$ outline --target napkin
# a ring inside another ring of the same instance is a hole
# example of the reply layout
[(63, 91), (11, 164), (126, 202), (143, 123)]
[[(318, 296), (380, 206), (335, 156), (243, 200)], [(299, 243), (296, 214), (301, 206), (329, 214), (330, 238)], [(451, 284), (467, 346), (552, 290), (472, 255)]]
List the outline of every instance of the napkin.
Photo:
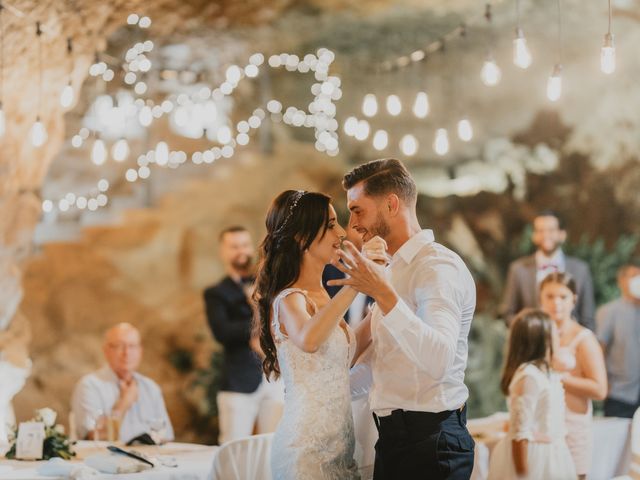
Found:
[(95, 454), (87, 457), (84, 461), (85, 464), (103, 473), (116, 474), (136, 473), (153, 468), (151, 466), (133, 458), (118, 454), (112, 453), (107, 453), (105, 454)]
[(99, 473), (97, 470), (81, 464), (68, 462), (60, 458), (53, 458), (48, 461), (37, 468), (37, 473), (42, 476), (61, 477), (72, 480), (86, 480), (90, 479)]

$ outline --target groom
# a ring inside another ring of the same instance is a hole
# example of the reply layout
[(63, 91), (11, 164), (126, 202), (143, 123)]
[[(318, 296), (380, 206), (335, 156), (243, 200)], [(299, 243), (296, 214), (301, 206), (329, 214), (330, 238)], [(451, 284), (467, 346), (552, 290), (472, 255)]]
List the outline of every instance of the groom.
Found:
[(386, 269), (363, 257), (351, 243), (345, 242), (347, 252), (340, 252), (342, 263), (334, 264), (350, 277), (329, 282), (334, 285), (348, 285), (374, 298), (376, 304), (371, 317), (371, 335), (373, 344), (371, 404), (379, 434), (376, 450), (374, 480), (399, 479), (468, 479), (473, 471), (474, 443), (466, 427), (466, 405), (468, 391), (463, 381), (468, 349), (467, 340), (475, 306), (475, 284), (468, 269), (457, 254), (435, 242), (433, 231), (421, 229), (416, 214), (417, 195), (415, 182), (401, 162), (394, 159), (384, 159), (362, 164), (344, 176), (343, 182), (350, 212), (350, 226), (358, 231), (366, 242), (379, 235), (386, 242), (391, 261)]

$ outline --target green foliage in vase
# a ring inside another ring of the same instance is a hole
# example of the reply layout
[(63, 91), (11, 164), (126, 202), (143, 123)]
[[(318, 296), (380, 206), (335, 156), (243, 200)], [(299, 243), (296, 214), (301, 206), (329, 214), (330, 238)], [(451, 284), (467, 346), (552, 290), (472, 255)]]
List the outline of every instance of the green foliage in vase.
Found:
[[(74, 442), (70, 441), (67, 435), (65, 435), (63, 426), (55, 424), (56, 413), (50, 409), (46, 409), (38, 410), (35, 417), (30, 421), (44, 423), (45, 427), (45, 437), (43, 443), (43, 459), (48, 460), (52, 458), (57, 457), (68, 460), (77, 454), (73, 451)], [(9, 459), (16, 459), (16, 450), (18, 431), (18, 427), (16, 426), (10, 437), (11, 446), (5, 457)]]

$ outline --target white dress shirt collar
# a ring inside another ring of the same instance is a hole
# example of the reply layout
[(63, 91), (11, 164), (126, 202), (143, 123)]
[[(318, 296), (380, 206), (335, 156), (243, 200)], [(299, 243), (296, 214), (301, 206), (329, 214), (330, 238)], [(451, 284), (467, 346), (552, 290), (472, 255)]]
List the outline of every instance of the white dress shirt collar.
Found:
[(426, 229), (419, 232), (407, 240), (395, 253), (392, 257), (392, 262), (398, 258), (402, 258), (406, 264), (410, 264), (420, 249), (425, 245), (435, 241), (433, 231), (429, 229)]

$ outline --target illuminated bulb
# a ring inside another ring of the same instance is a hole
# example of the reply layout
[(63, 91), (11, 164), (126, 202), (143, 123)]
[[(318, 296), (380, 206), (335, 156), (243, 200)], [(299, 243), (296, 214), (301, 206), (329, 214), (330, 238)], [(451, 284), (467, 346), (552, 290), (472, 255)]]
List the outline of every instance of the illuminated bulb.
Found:
[(161, 141), (156, 145), (155, 152), (155, 161), (158, 165), (163, 166), (168, 164), (169, 158), (169, 151), (167, 143)]
[(101, 165), (105, 163), (107, 155), (107, 151), (103, 139), (97, 138), (94, 142), (92, 149), (91, 156), (92, 162), (96, 165)]
[(123, 138), (117, 141), (114, 145), (112, 149), (112, 156), (115, 161), (120, 162), (124, 161), (129, 157), (130, 149), (127, 140)]
[(426, 118), (429, 113), (430, 109), (428, 96), (426, 92), (418, 92), (413, 106), (413, 112), (416, 117), (420, 119)]
[(434, 143), (434, 150), (438, 155), (442, 156), (449, 152), (449, 141), (448, 137), (447, 130), (443, 128), (439, 128), (441, 129), (437, 129), (435, 138)]
[(4, 135), (6, 130), (6, 120), (4, 111), (1, 102), (0, 105), (0, 137), (1, 139)]
[(376, 96), (373, 94), (367, 94), (364, 98), (362, 106), (362, 111), (365, 116), (370, 117), (375, 116), (378, 110), (378, 106)]
[(501, 70), (490, 55), (485, 61), (481, 71), (481, 78), (483, 83), (488, 86), (494, 86), (498, 84), (501, 78)]
[(355, 138), (360, 141), (364, 141), (368, 137), (370, 132), (370, 128), (369, 123), (365, 120), (360, 120), (357, 125), (355, 132)]
[(47, 213), (52, 211), (53, 207), (53, 203), (52, 201), (47, 199), (42, 202), (42, 208), (43, 212)]
[(400, 143), (400, 147), (404, 155), (408, 156), (412, 156), (416, 154), (418, 147), (418, 143), (416, 138), (412, 134), (407, 134), (402, 138)]
[(346, 135), (351, 136), (355, 136), (358, 126), (358, 122), (357, 118), (353, 117), (348, 117), (344, 124), (344, 131)]
[(560, 98), (562, 89), (562, 82), (561, 75), (562, 67), (560, 64), (556, 64), (551, 75), (548, 80), (547, 87), (547, 96), (550, 101), (555, 102)]
[(387, 96), (386, 103), (387, 112), (393, 116), (396, 116), (400, 114), (402, 110), (402, 107), (400, 99), (397, 95), (394, 94)]
[(514, 52), (513, 61), (515, 65), (523, 69), (527, 69), (531, 65), (532, 61), (532, 57), (527, 45), (523, 32), (521, 28), (516, 28), (516, 36), (513, 42), (514, 48)]
[(473, 130), (470, 122), (467, 118), (463, 118), (458, 122), (457, 127), (458, 136), (462, 141), (467, 142), (471, 140), (473, 136)]
[(74, 92), (71, 83), (68, 83), (63, 89), (61, 93), (60, 99), (60, 103), (63, 108), (69, 108), (73, 104), (74, 98)]
[(387, 147), (388, 143), (388, 133), (384, 130), (378, 130), (375, 134), (373, 140), (373, 145), (375, 149), (379, 151), (383, 150)]
[(614, 72), (616, 67), (616, 62), (614, 41), (614, 37), (612, 33), (607, 33), (604, 38), (604, 42), (603, 46), (601, 50), (601, 55), (600, 59), (602, 72), (606, 74), (610, 74)]
[(37, 117), (36, 121), (33, 125), (30, 131), (30, 136), (31, 142), (34, 147), (40, 147), (46, 142), (47, 138), (47, 132), (45, 127), (43, 123), (41, 122), (39, 117)]

